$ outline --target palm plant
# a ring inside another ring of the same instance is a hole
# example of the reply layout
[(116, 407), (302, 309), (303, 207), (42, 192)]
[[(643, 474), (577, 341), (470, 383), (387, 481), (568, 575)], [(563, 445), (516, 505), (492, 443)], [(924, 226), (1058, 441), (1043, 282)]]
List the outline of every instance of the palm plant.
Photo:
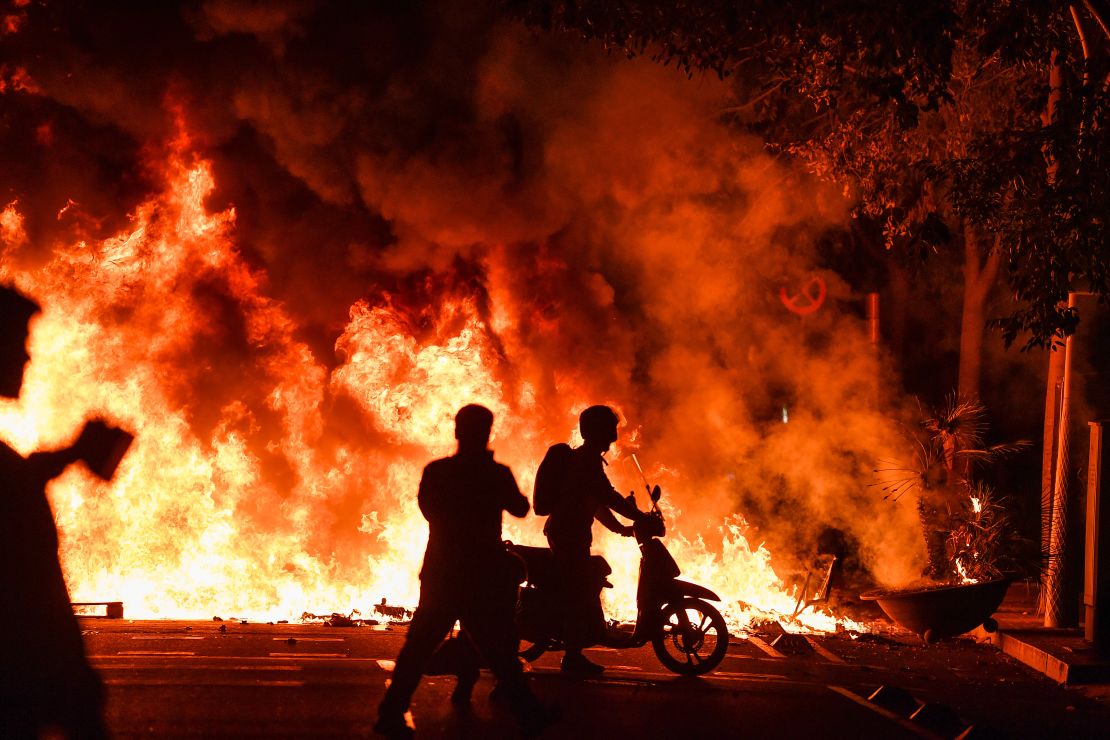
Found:
[(886, 498), (898, 501), (905, 493), (914, 492), (928, 558), (927, 574), (933, 579), (944, 582), (970, 582), (999, 576), (1004, 562), (1018, 541), (1005, 500), (997, 495), (991, 487), (973, 478), (975, 465), (990, 464), (1029, 445), (1027, 441), (984, 446), (986, 407), (977, 400), (949, 395), (940, 407), (923, 414), (920, 430), (914, 435), (915, 449), (914, 460), (910, 466), (895, 466), (875, 471), (888, 476), (881, 485)]

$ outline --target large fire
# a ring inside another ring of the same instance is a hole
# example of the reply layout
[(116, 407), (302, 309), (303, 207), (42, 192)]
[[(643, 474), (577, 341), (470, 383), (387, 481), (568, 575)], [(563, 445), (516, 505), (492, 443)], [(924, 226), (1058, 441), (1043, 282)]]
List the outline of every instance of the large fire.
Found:
[[(559, 439), (529, 421), (539, 413), (533, 378), (506, 379), (498, 369), (506, 350), (494, 340), (508, 314), (496, 305), (483, 312), (469, 296), (447, 294), (417, 315), (385, 298), (354, 303), (335, 347), (340, 363), (331, 369), (298, 338), (298, 320), (268, 294), (266, 271), (250, 265), (235, 247), (236, 211), (209, 212), (204, 201), (215, 185), (210, 164), (194, 154), (184, 134), (166, 148), (163, 187), (132, 214), (130, 228), (110, 238), (57, 246), (48, 262), (35, 269), (16, 269), (9, 258), (27, 242), (17, 201), (0, 213), (3, 254), (0, 277), (40, 300), (45, 310), (32, 327), (30, 364), (20, 400), (0, 406), (0, 434), (22, 453), (68, 443), (88, 417), (103, 417), (136, 433), (136, 441), (112, 483), (102, 483), (77, 465), (50, 486), (70, 592), (76, 601), (122, 600), (130, 617), (208, 618), (218, 614), (261, 620), (292, 619), (305, 612), (369, 612), (382, 597), (395, 604), (414, 605), (427, 528), (414, 500), (422, 464), (453, 449), (451, 418), (461, 403), (480, 402), (496, 412), (493, 446), (499, 458), (513, 467), (525, 492), (547, 444), (572, 436), (574, 412), (597, 399), (564, 378), (558, 388), (567, 424)], [(738, 516), (699, 532), (673, 525), (667, 542), (687, 577), (717, 590), (734, 625), (749, 622), (751, 608), (789, 615), (798, 599), (772, 571), (768, 550), (750, 545)], [(632, 618), (638, 552), (633, 541), (604, 534), (596, 544), (613, 565), (616, 590), (606, 598), (610, 616)], [(664, 511), (674, 525), (686, 496), (680, 459), (647, 470), (665, 488)], [(542, 544), (538, 520), (507, 521), (507, 537), (530, 544)], [(610, 474), (619, 488), (643, 487), (624, 465), (627, 448), (612, 452)], [(326, 412), (338, 403), (352, 404), (364, 422), (337, 429)], [(812, 629), (833, 629), (834, 618), (808, 611), (800, 618)], [(223, 399), (214, 413), (195, 404), (204, 395)], [(206, 352), (211, 343), (242, 347), (240, 354)], [(624, 440), (635, 444), (636, 430), (625, 429)], [(252, 389), (228, 397), (225, 387)]]

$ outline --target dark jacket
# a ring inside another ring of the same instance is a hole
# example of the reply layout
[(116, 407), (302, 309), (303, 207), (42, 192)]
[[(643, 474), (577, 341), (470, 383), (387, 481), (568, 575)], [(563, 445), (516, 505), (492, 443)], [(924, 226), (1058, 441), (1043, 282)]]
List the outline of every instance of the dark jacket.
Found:
[(523, 517), (529, 512), (529, 501), (521, 493), (510, 469), (494, 461), (490, 451), (463, 453), (433, 461), (425, 467), (419, 488), (418, 501), (421, 511), (429, 523), (429, 537), (421, 575), (422, 582), (433, 580), (443, 584), (458, 581), (471, 582), (484, 574), (504, 567), (505, 553), (502, 537), (502, 512), (507, 511), (515, 517)]
[(641, 515), (635, 505), (624, 498), (614, 489), (607, 477), (603, 468), (604, 461), (600, 455), (582, 447), (573, 449), (560, 494), (544, 527), (544, 532), (553, 546), (575, 547), (588, 549), (592, 543), (592, 522), (600, 511), (611, 510), (631, 519), (638, 519)]
[(25, 458), (0, 442), (0, 590), (8, 606), (0, 611), (0, 631), (13, 637), (6, 642), (0, 665), (0, 737), (10, 731), (14, 737), (54, 723), (67, 729), (88, 728), (91, 737), (101, 726), (102, 684), (87, 662), (79, 626), (73, 612), (58, 556), (58, 535), (44, 487), (74, 458), (67, 452), (37, 453)]

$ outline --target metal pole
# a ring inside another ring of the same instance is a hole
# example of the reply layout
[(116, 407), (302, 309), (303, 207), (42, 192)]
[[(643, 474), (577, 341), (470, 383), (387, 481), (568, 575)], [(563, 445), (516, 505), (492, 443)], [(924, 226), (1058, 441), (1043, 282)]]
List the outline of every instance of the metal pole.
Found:
[(1084, 587), (1083, 601), (1085, 608), (1084, 637), (1101, 653), (1110, 652), (1110, 546), (1100, 546), (1100, 536), (1110, 537), (1110, 505), (1103, 506), (1101, 500), (1102, 474), (1106, 468), (1103, 463), (1110, 463), (1110, 446), (1105, 444), (1104, 428), (1108, 421), (1093, 421), (1088, 423), (1090, 428), (1090, 456), (1088, 478), (1086, 521)]
[[(1059, 379), (1063, 373), (1063, 351), (1053, 352), (1049, 363), (1048, 394), (1043, 439), (1041, 511), (1041, 536), (1040, 551), (1045, 557), (1049, 553), (1054, 501), (1053, 493), (1057, 460), (1058, 425), (1060, 414), (1063, 387)], [(1039, 596), (1038, 613), (1043, 614), (1045, 610), (1047, 579), (1047, 566), (1042, 575), (1042, 582)]]
[[(1075, 626), (1076, 619), (1072, 618), (1073, 609), (1062, 601), (1069, 596), (1065, 593), (1064, 578), (1067, 558), (1068, 520), (1071, 508), (1069, 431), (1070, 421), (1070, 400), (1072, 380), (1071, 375), (1074, 337), (1070, 336), (1066, 339), (1064, 351), (1063, 387), (1060, 410), (1057, 420), (1057, 453), (1053, 486), (1051, 521), (1049, 540), (1048, 559), (1045, 576), (1045, 611), (1044, 626), (1053, 628)], [(1069, 297), (1068, 308), (1075, 308), (1077, 298), (1073, 292)]]
[(880, 341), (880, 295), (876, 292), (868, 293), (868, 316), (870, 340), (872, 346), (878, 348)]
[[(1046, 556), (1049, 552), (1054, 499), (1053, 492), (1057, 459), (1058, 427), (1062, 397), (1063, 351), (1052, 351), (1049, 358), (1043, 439), (1041, 498), (1041, 533), (1040, 552)], [(1043, 615), (1045, 611), (1048, 573), (1047, 566), (1042, 572), (1038, 603), (1038, 613)]]

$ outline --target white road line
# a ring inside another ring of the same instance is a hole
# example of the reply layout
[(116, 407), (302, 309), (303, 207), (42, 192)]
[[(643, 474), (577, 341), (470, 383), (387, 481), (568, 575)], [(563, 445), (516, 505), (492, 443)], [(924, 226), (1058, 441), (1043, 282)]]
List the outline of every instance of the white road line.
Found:
[(298, 688), (305, 686), (305, 681), (263, 681), (251, 680), (235, 682), (224, 681), (200, 682), (186, 679), (152, 680), (153, 681), (126, 679), (105, 679), (104, 684), (111, 686), (133, 686), (146, 687), (169, 686), (187, 686), (199, 688), (212, 687), (241, 687), (245, 688), (266, 687)]
[(95, 666), (98, 670), (110, 670), (114, 671), (127, 670), (152, 671), (166, 670), (183, 671), (197, 670), (214, 671), (257, 671), (267, 672), (290, 671), (303, 671), (304, 667), (297, 665), (223, 665), (217, 666), (192, 664), (181, 662), (155, 664), (151, 663), (106, 663)]
[(181, 640), (194, 641), (202, 640), (206, 638), (202, 636), (158, 636), (136, 635), (130, 638), (131, 640), (140, 641)]
[(827, 688), (834, 692), (839, 694), (889, 720), (898, 724), (905, 729), (921, 737), (932, 740), (939, 737), (924, 728), (891, 711), (872, 703), (851, 691), (840, 686), (828, 685)]
[(380, 659), (375, 661), (381, 669), (388, 672), (393, 672), (395, 665), (395, 660), (390, 660)]
[(813, 638), (806, 636), (805, 639), (817, 653), (827, 660), (834, 663), (845, 664), (844, 660), (819, 644)]
[(786, 656), (764, 641), (757, 636), (751, 635), (746, 639), (751, 643), (771, 657), (782, 659), (786, 659)]
[(703, 677), (709, 679), (738, 680), (746, 680), (750, 679), (754, 680), (787, 681), (792, 681), (788, 677), (778, 674), (737, 673), (715, 671), (704, 675)]
[(763, 655), (752, 655), (731, 653), (724, 656), (724, 660), (735, 660), (759, 662), (769, 662), (776, 663), (780, 662), (782, 658)]
[[(678, 674), (670, 672), (649, 671), (636, 666), (616, 666), (608, 665), (605, 673), (600, 675), (587, 677), (588, 680), (604, 683), (611, 678), (620, 678), (625, 673), (633, 673), (636, 681), (644, 679), (654, 680), (673, 679), (677, 680), (681, 678)], [(700, 676), (704, 679), (738, 680), (769, 681), (785, 681), (799, 683), (798, 681), (779, 674), (736, 673), (713, 671)], [(541, 675), (562, 675), (560, 668), (552, 668), (543, 667), (534, 668), (534, 672)], [(632, 675), (625, 678), (633, 678)]]
[(194, 656), (197, 654), (192, 651), (118, 651), (117, 655), (124, 656)]
[(356, 658), (338, 654), (282, 653), (270, 654), (275, 657), (255, 656), (197, 655), (193, 653), (162, 653), (150, 651), (132, 651), (108, 655), (89, 655), (87, 659), (100, 661), (103, 666), (112, 668), (114, 660), (148, 657), (153, 658), (163, 657), (171, 659), (174, 667), (185, 665), (185, 661), (200, 662), (206, 661), (215, 663), (233, 661), (238, 664), (252, 664), (264, 665), (268, 662), (288, 663), (292, 659), (305, 660), (309, 662), (329, 660), (335, 660), (337, 655), (346, 664), (381, 663), (381, 659), (371, 658)]

